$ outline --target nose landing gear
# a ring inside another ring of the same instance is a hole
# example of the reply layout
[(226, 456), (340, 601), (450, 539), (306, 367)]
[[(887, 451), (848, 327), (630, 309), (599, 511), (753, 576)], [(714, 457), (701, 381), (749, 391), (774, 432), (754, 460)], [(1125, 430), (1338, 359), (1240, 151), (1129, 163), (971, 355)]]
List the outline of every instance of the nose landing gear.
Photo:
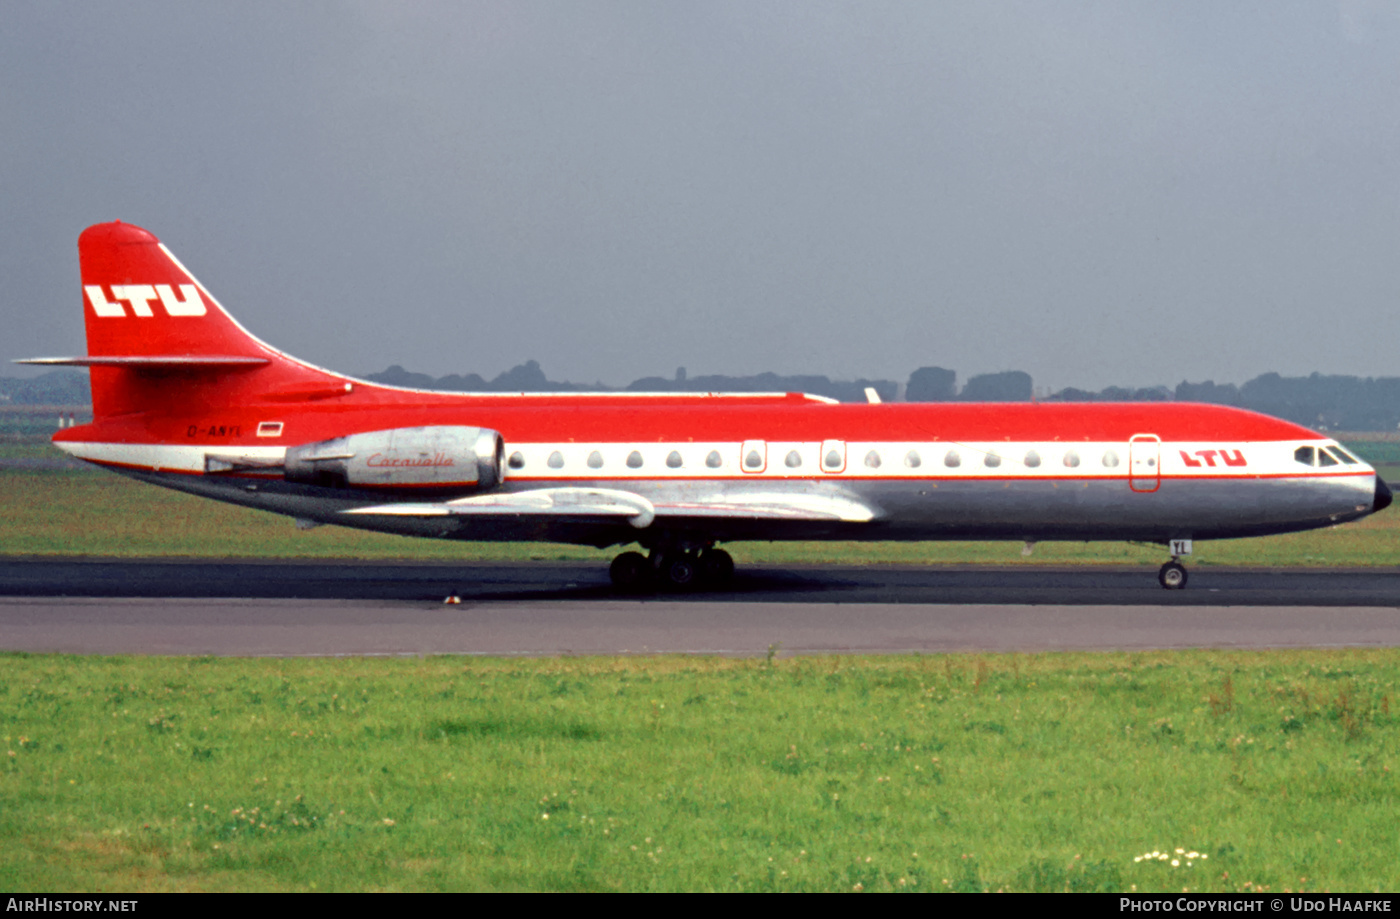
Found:
[(1166, 589), (1182, 589), (1186, 586), (1188, 579), (1187, 569), (1174, 557), (1171, 561), (1163, 564), (1159, 571), (1158, 580), (1162, 587)]

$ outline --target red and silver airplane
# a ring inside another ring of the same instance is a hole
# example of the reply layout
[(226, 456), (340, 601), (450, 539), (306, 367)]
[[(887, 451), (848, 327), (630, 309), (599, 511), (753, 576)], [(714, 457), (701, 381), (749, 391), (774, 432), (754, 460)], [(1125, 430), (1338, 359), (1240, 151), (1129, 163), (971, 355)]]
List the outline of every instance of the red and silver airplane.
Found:
[(53, 442), (76, 457), (153, 484), (294, 517), (303, 525), (327, 523), (414, 536), (473, 541), (526, 540), (643, 548), (618, 555), (610, 568), (614, 584), (627, 589), (723, 582), (733, 573), (733, 558), (718, 545), (741, 540), (1127, 540), (1162, 544), (1171, 556), (1158, 575), (1163, 587), (1183, 588), (1192, 541), (1286, 533), (1355, 520), (1387, 507), (1392, 494), (1373, 469), (1334, 441), (1287, 421), (1223, 406), (1180, 403), (1084, 404), (842, 404), (804, 394), (463, 394), (405, 389), (364, 382), (307, 364), (258, 340), (238, 324), (152, 233), (115, 221), (90, 227), (79, 238), (88, 355), (25, 362), (90, 367), (94, 422), (58, 431)]

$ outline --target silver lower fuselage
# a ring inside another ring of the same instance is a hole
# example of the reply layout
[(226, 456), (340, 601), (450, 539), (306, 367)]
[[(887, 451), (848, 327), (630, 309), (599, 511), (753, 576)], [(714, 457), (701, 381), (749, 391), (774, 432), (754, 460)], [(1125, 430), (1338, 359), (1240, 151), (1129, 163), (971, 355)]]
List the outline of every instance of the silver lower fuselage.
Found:
[[(1176, 539), (1217, 539), (1258, 536), (1318, 528), (1358, 519), (1378, 508), (1384, 484), (1369, 473), (1349, 476), (1245, 477), (1163, 480), (1154, 492), (1134, 491), (1125, 479), (903, 479), (891, 481), (804, 479), (759, 482), (742, 480), (629, 480), (627, 489), (657, 503), (694, 500), (759, 490), (855, 499), (875, 510), (870, 521), (668, 518), (666, 529), (717, 542), (756, 540), (1126, 540), (1164, 543)], [(143, 481), (218, 500), (312, 521), (411, 536), (472, 541), (539, 541), (605, 546), (645, 541), (647, 534), (624, 522), (503, 515), (492, 517), (409, 517), (348, 515), (343, 512), (384, 503), (383, 492), (320, 488), (281, 480), (176, 474), (125, 469), (124, 473)], [(576, 487), (616, 487), (615, 480), (571, 481)], [(529, 484), (505, 482), (501, 492), (527, 490)]]

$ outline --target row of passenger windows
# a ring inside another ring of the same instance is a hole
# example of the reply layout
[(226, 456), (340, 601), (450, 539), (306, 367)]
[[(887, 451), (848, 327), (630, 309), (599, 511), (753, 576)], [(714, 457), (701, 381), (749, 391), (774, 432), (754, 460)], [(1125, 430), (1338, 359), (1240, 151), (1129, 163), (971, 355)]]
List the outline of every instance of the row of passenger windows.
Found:
[(1342, 464), (1352, 465), (1360, 462), (1357, 458), (1339, 446), (1334, 445), (1325, 448), (1308, 446), (1301, 447), (1296, 450), (1294, 455), (1297, 462), (1307, 466), (1327, 467)]
[[(565, 465), (562, 451), (555, 450), (547, 457), (546, 464), (550, 469), (560, 469)], [(507, 460), (510, 469), (524, 469), (526, 465), (524, 455), (519, 451), (514, 451)], [(588, 455), (586, 462), (589, 468), (600, 469), (605, 465), (601, 451), (595, 450)], [(642, 468), (644, 464), (640, 451), (634, 450), (627, 455), (625, 462), (628, 468)], [(680, 452), (673, 450), (668, 455), (664, 464), (670, 468), (682, 468), (684, 464)], [(723, 464), (722, 458), (718, 450), (711, 450), (705, 460), (705, 465), (710, 468), (720, 468)]]
[[(763, 451), (751, 448), (744, 457), (743, 466), (747, 471), (760, 471), (766, 466)], [(837, 472), (845, 465), (842, 451), (828, 450), (822, 460), (823, 469)], [(805, 460), (801, 451), (793, 449), (782, 458), (783, 466), (792, 469), (803, 469)], [(960, 468), (963, 464), (962, 453), (956, 449), (949, 449), (941, 459), (946, 468)], [(905, 468), (916, 469), (922, 467), (924, 461), (918, 449), (911, 449), (902, 457)], [(979, 456), (985, 468), (999, 468), (1004, 459), (996, 453), (974, 453), (972, 462)], [(880, 451), (872, 449), (864, 457), (864, 465), (871, 469), (880, 469), (885, 461)], [(1117, 468), (1120, 464), (1119, 454), (1110, 448), (1099, 460), (1103, 468)], [(1066, 468), (1078, 468), (1082, 462), (1077, 450), (1068, 450), (1060, 458)], [(640, 451), (632, 450), (625, 459), (625, 465), (633, 470), (643, 468), (644, 460)], [(723, 458), (718, 450), (711, 450), (703, 460), (706, 467), (715, 469), (723, 467)], [(665, 466), (674, 469), (683, 468), (685, 464), (680, 451), (672, 450), (665, 459)], [(545, 464), (552, 469), (562, 469), (565, 464), (563, 452), (556, 450), (549, 454)], [(585, 461), (589, 468), (600, 469), (606, 465), (601, 451), (592, 450)], [(1022, 458), (1027, 468), (1039, 468), (1043, 463), (1038, 451), (1030, 450)], [(509, 456), (508, 464), (511, 469), (520, 470), (526, 467), (525, 457), (518, 449)], [(1156, 465), (1152, 459), (1148, 465)]]

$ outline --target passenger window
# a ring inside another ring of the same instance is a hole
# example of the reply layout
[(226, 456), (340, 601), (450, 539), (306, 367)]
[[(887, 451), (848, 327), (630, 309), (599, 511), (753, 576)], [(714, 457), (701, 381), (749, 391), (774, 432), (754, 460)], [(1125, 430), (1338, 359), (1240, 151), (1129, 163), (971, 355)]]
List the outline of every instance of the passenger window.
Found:
[[(719, 468), (722, 464), (722, 458), (718, 450), (713, 450), (707, 455), (706, 462), (707, 467), (712, 468)], [(752, 451), (750, 457), (756, 457), (758, 452)], [(761, 459), (759, 459), (757, 465), (761, 465)]]
[(871, 450), (866, 454), (864, 461), (865, 466), (874, 469), (881, 467), (881, 459), (877, 451)]
[(1001, 462), (1001, 458), (998, 454), (990, 453), (985, 456), (984, 461), (985, 466), (989, 468), (996, 468), (1000, 466)]
[(842, 460), (840, 452), (834, 449), (827, 452), (824, 461), (826, 468), (831, 469), (839, 469), (842, 465)]
[(796, 468), (800, 467), (802, 462), (800, 454), (797, 450), (794, 450), (789, 452), (785, 458), (785, 465), (790, 468)]
[(635, 450), (628, 455), (626, 461), (626, 465), (630, 468), (640, 468), (643, 464), (643, 458), (639, 451)]
[(1030, 468), (1034, 468), (1039, 467), (1041, 463), (1041, 459), (1039, 455), (1036, 451), (1032, 450), (1027, 452), (1025, 459), (1025, 465)]
[(1311, 466), (1315, 465), (1315, 451), (1313, 447), (1309, 446), (1297, 448), (1294, 455), (1296, 461), (1304, 465)]
[(916, 450), (910, 450), (904, 459), (905, 465), (910, 468), (917, 468), (921, 466), (921, 458)]
[(755, 470), (763, 468), (763, 458), (761, 454), (757, 449), (753, 449), (745, 456), (744, 464), (746, 468)]
[(547, 461), (547, 465), (551, 468), (556, 469), (563, 468), (564, 462), (561, 452), (556, 450), (551, 453)]
[(603, 459), (601, 453), (595, 449), (588, 455), (587, 464), (590, 468), (601, 468), (603, 465)]
[(683, 463), (681, 455), (678, 451), (671, 451), (666, 460), (666, 465), (670, 468), (680, 468)]
[(1077, 468), (1080, 464), (1080, 458), (1077, 451), (1070, 450), (1065, 453), (1063, 460), (1064, 465), (1069, 468)]
[(960, 455), (957, 450), (949, 450), (945, 455), (944, 461), (945, 467), (952, 468), (960, 467), (961, 462)]
[(1108, 450), (1103, 457), (1103, 465), (1107, 468), (1114, 468), (1118, 466), (1120, 462), (1118, 454), (1113, 450)]
[(523, 455), (520, 451), (514, 451), (511, 455), (508, 461), (508, 466), (512, 469), (520, 469), (524, 467), (525, 463)]

